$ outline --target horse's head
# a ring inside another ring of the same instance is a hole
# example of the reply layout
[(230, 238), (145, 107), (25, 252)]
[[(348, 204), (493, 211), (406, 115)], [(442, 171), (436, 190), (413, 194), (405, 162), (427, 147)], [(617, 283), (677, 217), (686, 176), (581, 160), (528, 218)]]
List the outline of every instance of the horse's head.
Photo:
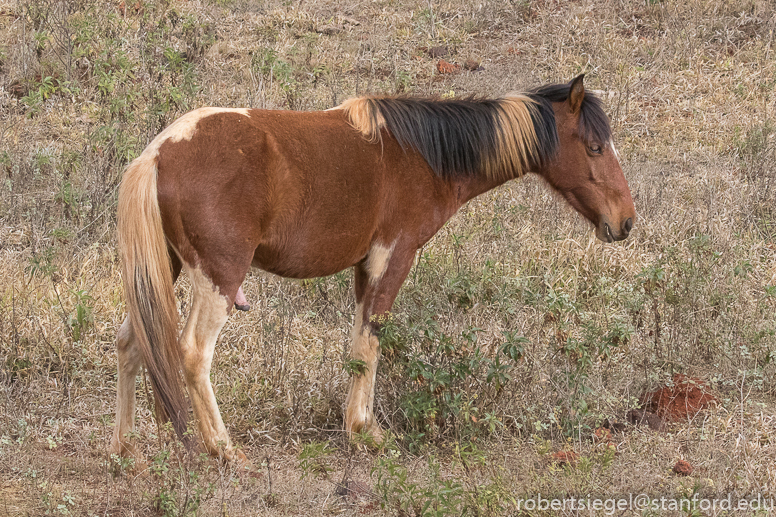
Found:
[(539, 169), (539, 174), (579, 212), (595, 226), (597, 238), (605, 242), (611, 242), (625, 239), (633, 226), (636, 216), (633, 201), (613, 143), (608, 119), (602, 109), (600, 101), (595, 97), (584, 92), (583, 75), (579, 75), (569, 86), (565, 85), (540, 89), (535, 92), (551, 102), (555, 115), (558, 139), (557, 155)]

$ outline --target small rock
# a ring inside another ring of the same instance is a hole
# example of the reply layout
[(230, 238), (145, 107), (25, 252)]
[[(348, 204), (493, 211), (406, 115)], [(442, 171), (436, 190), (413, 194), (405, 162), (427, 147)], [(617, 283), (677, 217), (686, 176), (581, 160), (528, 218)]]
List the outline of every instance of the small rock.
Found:
[(461, 68), (459, 64), (450, 63), (442, 59), (437, 62), (437, 70), (439, 74), (451, 74), (459, 72)]
[(20, 99), (26, 95), (28, 90), (22, 83), (20, 80), (14, 80), (7, 88), (10, 94), (15, 98)]
[(623, 432), (626, 428), (626, 424), (619, 422), (610, 422), (607, 418), (603, 423), (602, 427), (610, 430), (614, 432)]
[(360, 25), (360, 21), (357, 20), (351, 17), (343, 16), (341, 16), (340, 19), (342, 22), (350, 24), (356, 26)]
[(435, 58), (440, 58), (448, 56), (450, 54), (448, 46), (437, 46), (426, 49), (426, 51), (430, 57)]
[(464, 64), (464, 69), (470, 71), (476, 71), (481, 70), (483, 69), (478, 61), (471, 59), (467, 59)]
[(339, 27), (332, 25), (328, 25), (317, 28), (316, 31), (318, 33), (331, 36), (343, 31), (343, 29)]
[(687, 476), (691, 475), (694, 469), (690, 463), (684, 460), (679, 460), (675, 465), (672, 470), (675, 473), (682, 476)]
[(653, 413), (639, 409), (632, 409), (625, 415), (628, 422), (634, 425), (644, 424), (645, 423), (652, 429), (656, 431), (665, 431), (665, 423), (660, 417)]
[(578, 453), (571, 451), (559, 451), (552, 454), (551, 459), (560, 465), (566, 464), (571, 466), (575, 465), (579, 457)]
[(342, 497), (348, 497), (352, 499), (357, 499), (361, 498), (372, 499), (375, 495), (367, 484), (363, 482), (355, 480), (346, 480), (336, 485), (335, 494)]

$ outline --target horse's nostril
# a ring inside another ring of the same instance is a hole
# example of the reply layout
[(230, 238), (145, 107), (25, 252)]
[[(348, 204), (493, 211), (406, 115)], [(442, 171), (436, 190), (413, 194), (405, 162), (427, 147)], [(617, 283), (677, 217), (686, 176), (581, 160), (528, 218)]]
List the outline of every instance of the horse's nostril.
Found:
[(628, 219), (624, 221), (622, 225), (622, 229), (626, 236), (630, 232), (633, 226), (633, 222), (632, 218), (628, 218)]

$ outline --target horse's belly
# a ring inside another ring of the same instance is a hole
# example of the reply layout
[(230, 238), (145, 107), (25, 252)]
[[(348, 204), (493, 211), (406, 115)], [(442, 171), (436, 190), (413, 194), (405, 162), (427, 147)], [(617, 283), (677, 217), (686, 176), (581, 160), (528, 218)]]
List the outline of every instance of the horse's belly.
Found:
[(334, 274), (354, 265), (364, 258), (368, 250), (369, 243), (361, 239), (338, 239), (330, 233), (329, 237), (322, 235), (316, 239), (312, 238), (306, 239), (299, 237), (289, 237), (289, 241), (281, 245), (260, 245), (254, 252), (253, 266), (278, 275), (289, 278), (308, 278), (328, 276)]

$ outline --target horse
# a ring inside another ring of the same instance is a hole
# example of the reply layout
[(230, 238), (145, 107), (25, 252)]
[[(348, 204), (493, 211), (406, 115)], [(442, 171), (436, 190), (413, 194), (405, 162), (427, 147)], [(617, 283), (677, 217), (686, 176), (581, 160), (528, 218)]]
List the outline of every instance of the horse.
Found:
[[(351, 376), (344, 414), (344, 426), (348, 436), (363, 432), (379, 441), (384, 437), (373, 408), (379, 351), (379, 316), (388, 312), (420, 249), (466, 201), (526, 173), (535, 173), (593, 225), (597, 238), (607, 243), (627, 238), (637, 215), (612, 139), (610, 124), (599, 99), (585, 91), (582, 74), (569, 83), (551, 84), (499, 98), (440, 99), (396, 96), (370, 96), (350, 99), (335, 108), (318, 112), (201, 107), (182, 116), (161, 132), (125, 170), (119, 191), (117, 232), (128, 315), (117, 333), (118, 375), (116, 420), (110, 451), (118, 455), (138, 457), (133, 441), (136, 375), (145, 363), (154, 392), (157, 418), (168, 419), (189, 448), (188, 406), (180, 377), (182, 371), (201, 441), (208, 453), (227, 461), (250, 462), (233, 444), (220, 414), (209, 377), (216, 340), (229, 315), (246, 274), (252, 266), (285, 277), (299, 279), (327, 276), (353, 266), (356, 307), (349, 356), (366, 366)], [(183, 269), (191, 282), (192, 304), (180, 337), (173, 284)]]

